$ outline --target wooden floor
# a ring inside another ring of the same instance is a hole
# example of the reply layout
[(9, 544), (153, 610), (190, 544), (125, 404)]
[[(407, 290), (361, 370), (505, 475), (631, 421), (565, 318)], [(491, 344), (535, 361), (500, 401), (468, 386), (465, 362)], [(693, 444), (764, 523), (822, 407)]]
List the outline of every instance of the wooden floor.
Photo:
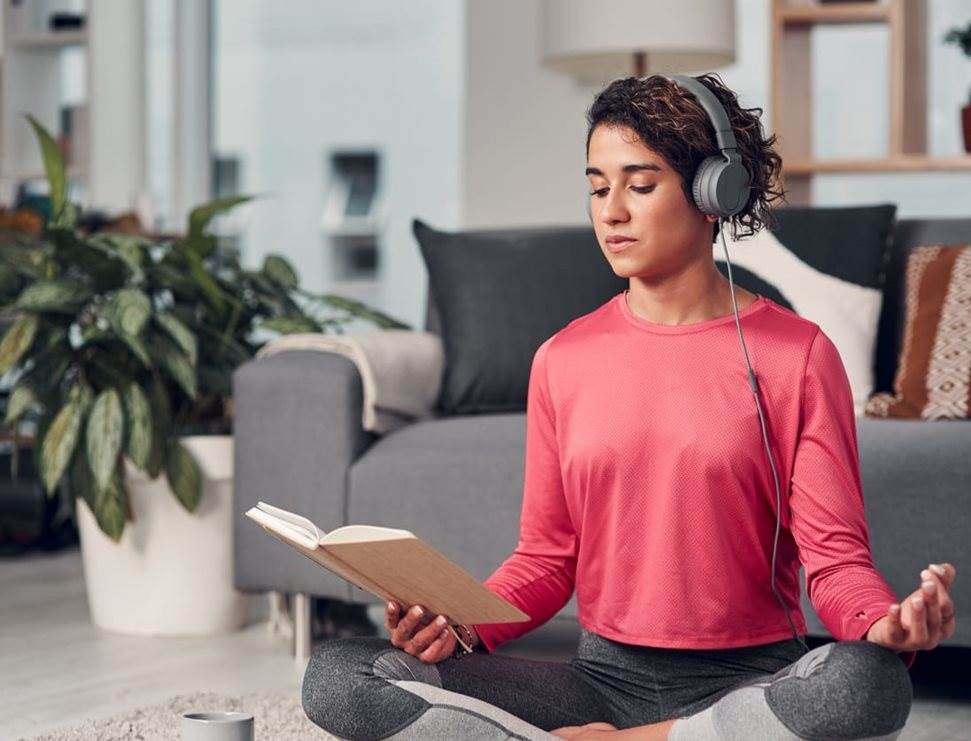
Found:
[[(79, 552), (75, 548), (55, 554), (0, 560), (0, 739), (27, 738), (82, 719), (107, 716), (195, 689), (233, 694), (262, 690), (298, 692), (304, 669), (290, 657), (288, 641), (271, 635), (262, 619), (266, 612), (263, 600), (253, 597), (251, 624), (242, 632), (214, 638), (137, 638), (103, 633), (91, 624), (88, 614)], [(967, 672), (970, 651), (944, 648), (919, 655), (913, 673), (916, 700), (901, 740), (971, 739), (971, 681)], [(577, 629), (573, 620), (553, 620), (534, 632), (500, 649), (500, 653), (552, 660), (568, 659), (576, 645)]]

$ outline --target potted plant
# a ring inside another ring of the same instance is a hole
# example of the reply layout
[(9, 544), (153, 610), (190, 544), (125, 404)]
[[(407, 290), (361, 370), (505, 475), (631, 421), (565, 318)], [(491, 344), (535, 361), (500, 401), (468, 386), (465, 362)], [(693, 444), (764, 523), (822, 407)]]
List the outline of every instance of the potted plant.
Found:
[[(35, 426), (34, 465), (49, 496), (65, 496), (76, 509), (89, 605), (94, 623), (113, 631), (159, 635), (212, 633), (237, 628), (245, 621), (245, 603), (232, 586), (231, 499), (232, 488), (231, 373), (259, 349), (253, 338), (261, 329), (280, 333), (337, 330), (357, 316), (387, 328), (408, 326), (354, 301), (330, 294), (315, 295), (299, 288), (297, 274), (283, 256), (269, 255), (259, 271), (245, 269), (234, 254), (221, 250), (207, 229), (212, 217), (250, 199), (244, 196), (213, 201), (191, 211), (185, 235), (167, 239), (116, 233), (85, 233), (78, 225), (78, 209), (66, 199), (64, 163), (50, 134), (30, 117), (41, 148), (50, 189), (51, 214), (40, 238), (6, 230), (0, 252), (0, 308), (15, 317), (0, 341), (0, 376), (16, 375), (2, 424), (16, 433), (21, 423)], [(319, 319), (312, 310), (327, 305), (344, 313)]]
[[(964, 29), (957, 27), (950, 29), (944, 37), (944, 43), (954, 43), (959, 45), (965, 56), (971, 58), (971, 21)], [(971, 91), (969, 91), (969, 101), (961, 108), (961, 115), (964, 147), (966, 152), (971, 153)]]

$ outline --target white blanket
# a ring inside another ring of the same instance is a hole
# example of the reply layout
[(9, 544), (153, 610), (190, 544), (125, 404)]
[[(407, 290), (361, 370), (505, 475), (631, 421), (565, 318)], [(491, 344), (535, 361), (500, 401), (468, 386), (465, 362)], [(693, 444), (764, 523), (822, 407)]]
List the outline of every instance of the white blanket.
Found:
[(362, 379), (363, 395), (362, 425), (364, 429), (383, 434), (415, 420), (430, 416), (438, 395), (444, 369), (444, 351), (440, 336), (430, 332), (402, 329), (387, 329), (370, 332), (343, 334), (299, 333), (283, 335), (264, 344), (257, 353), (257, 359), (288, 350), (306, 350), (340, 353), (355, 363)]

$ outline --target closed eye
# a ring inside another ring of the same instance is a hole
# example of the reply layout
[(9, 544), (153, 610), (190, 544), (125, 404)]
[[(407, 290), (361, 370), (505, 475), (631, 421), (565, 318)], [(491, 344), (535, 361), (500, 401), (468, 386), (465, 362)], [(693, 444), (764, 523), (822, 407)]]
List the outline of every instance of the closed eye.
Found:
[[(648, 193), (652, 191), (656, 186), (651, 186), (639, 187), (631, 186), (632, 190), (641, 193)], [(608, 189), (606, 188), (603, 188), (589, 192), (589, 195), (599, 197), (603, 197)]]

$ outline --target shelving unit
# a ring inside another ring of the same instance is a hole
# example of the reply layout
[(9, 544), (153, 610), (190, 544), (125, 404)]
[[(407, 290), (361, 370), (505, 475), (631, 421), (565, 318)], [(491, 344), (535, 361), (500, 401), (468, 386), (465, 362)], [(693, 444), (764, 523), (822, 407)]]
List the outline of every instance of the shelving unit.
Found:
[[(812, 177), (819, 173), (881, 172), (971, 171), (971, 154), (937, 157), (927, 154), (926, 103), (926, 35), (926, 0), (883, 0), (823, 4), (813, 0), (772, 0), (772, 65), (771, 98), (778, 149), (783, 159), (782, 176), (789, 202), (794, 205), (810, 205)], [(811, 30), (819, 24), (879, 23), (888, 26), (889, 108), (888, 112), (889, 150), (886, 157), (859, 159), (817, 159), (812, 152), (812, 77)]]

